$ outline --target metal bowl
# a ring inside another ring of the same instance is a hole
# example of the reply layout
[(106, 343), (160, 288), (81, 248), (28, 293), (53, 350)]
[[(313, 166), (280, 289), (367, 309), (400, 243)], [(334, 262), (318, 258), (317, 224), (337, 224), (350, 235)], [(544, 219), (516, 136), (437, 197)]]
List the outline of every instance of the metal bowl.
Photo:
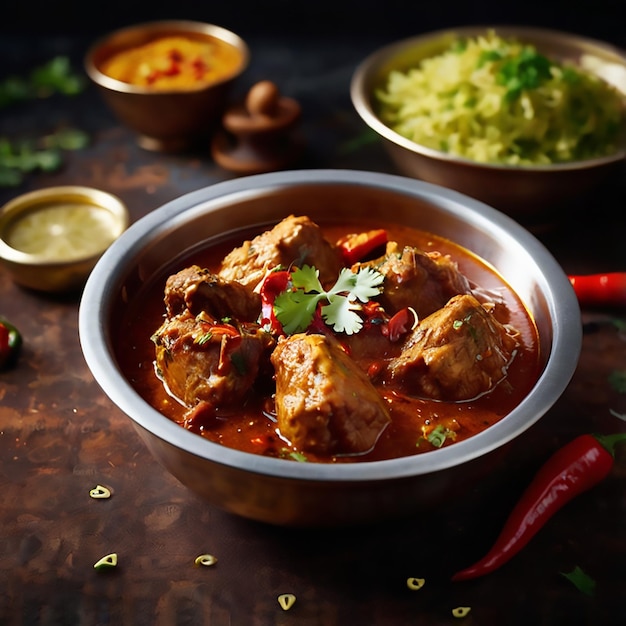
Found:
[(552, 223), (573, 203), (581, 201), (591, 191), (623, 169), (626, 145), (613, 155), (575, 162), (542, 166), (513, 166), (479, 163), (422, 146), (400, 135), (386, 125), (378, 116), (374, 93), (385, 84), (388, 74), (393, 70), (404, 71), (419, 64), (424, 59), (439, 54), (460, 37), (474, 37), (492, 30), (503, 38), (512, 38), (534, 45), (538, 51), (555, 60), (572, 62), (602, 78), (626, 96), (626, 57), (622, 51), (610, 45), (570, 34), (537, 28), (502, 26), (498, 27), (472, 26), (433, 32), (396, 42), (374, 52), (357, 67), (352, 78), (350, 89), (353, 106), (366, 124), (378, 134), (396, 167), (403, 174), (452, 188), (489, 204), (509, 214), (529, 226), (536, 227)]
[[(177, 152), (206, 139), (218, 127), (234, 82), (245, 70), (249, 62), (249, 50), (247, 44), (235, 33), (216, 25), (184, 20), (170, 20), (145, 23), (124, 28), (111, 33), (95, 43), (87, 52), (84, 63), (88, 76), (98, 87), (114, 114), (126, 125), (137, 133), (139, 146), (151, 150), (169, 152)], [(110, 77), (103, 70), (103, 64), (115, 53), (148, 43), (162, 37), (176, 35), (215, 42), (224, 42), (236, 48), (240, 56), (239, 64), (229, 74), (214, 82), (183, 90), (156, 90), (150, 87), (133, 85)]]
[[(539, 420), (562, 394), (575, 370), (582, 339), (579, 307), (568, 278), (549, 252), (527, 231), (510, 218), (477, 201), (456, 192), (424, 182), (393, 175), (343, 170), (303, 170), (256, 175), (219, 183), (176, 199), (136, 222), (103, 256), (88, 280), (80, 307), (79, 332), (85, 359), (96, 381), (117, 407), (128, 416), (154, 456), (182, 483), (217, 507), (245, 517), (279, 525), (302, 526), (330, 526), (370, 522), (398, 516), (435, 506), (480, 478), (501, 471), (506, 445)], [(463, 245), (493, 265), (517, 292), (536, 320), (541, 342), (542, 375), (524, 401), (500, 422), (472, 438), (435, 451), (400, 459), (350, 464), (300, 463), (241, 452), (216, 444), (181, 427), (147, 404), (120, 371), (112, 348), (118, 315), (131, 304), (141, 285), (179, 255), (218, 235), (253, 225), (272, 225), (296, 209), (315, 220), (367, 217), (385, 223), (396, 222), (432, 232)]]
[(61, 186), (41, 189), (18, 196), (0, 208), (0, 264), (6, 268), (16, 283), (35, 290), (49, 292), (64, 292), (77, 291), (83, 287), (87, 277), (106, 248), (127, 228), (129, 221), (128, 210), (121, 200), (113, 195), (94, 188), (78, 186)]

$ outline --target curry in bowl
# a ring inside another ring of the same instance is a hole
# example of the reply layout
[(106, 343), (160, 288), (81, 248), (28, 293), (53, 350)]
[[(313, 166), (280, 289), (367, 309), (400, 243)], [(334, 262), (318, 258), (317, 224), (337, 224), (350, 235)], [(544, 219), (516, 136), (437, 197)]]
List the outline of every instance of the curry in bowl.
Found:
[(209, 84), (228, 78), (239, 71), (243, 60), (242, 53), (235, 45), (216, 37), (204, 36), (198, 33), (190, 32), (179, 34), (168, 34), (157, 37), (149, 41), (118, 51), (102, 62), (101, 71), (112, 78), (132, 85), (159, 90), (185, 90), (202, 88)]
[(409, 226), (358, 222), (315, 222), (307, 216), (290, 216), (262, 231), (238, 230), (193, 250), (167, 267), (144, 287), (145, 292), (134, 298), (120, 321), (125, 332), (116, 334), (115, 352), (122, 371), (140, 395), (157, 410), (190, 431), (225, 446), (260, 455), (308, 462), (341, 463), (384, 460), (427, 452), (467, 439), (497, 423), (525, 398), (541, 374), (539, 338), (533, 319), (519, 297), (492, 266), (453, 241)]

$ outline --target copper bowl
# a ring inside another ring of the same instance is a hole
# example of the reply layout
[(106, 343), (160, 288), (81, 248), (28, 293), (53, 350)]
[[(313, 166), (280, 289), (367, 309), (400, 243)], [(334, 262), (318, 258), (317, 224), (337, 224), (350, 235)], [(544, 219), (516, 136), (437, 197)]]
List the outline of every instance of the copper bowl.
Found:
[[(80, 307), (79, 330), (84, 356), (93, 376), (115, 405), (131, 419), (134, 426), (156, 459), (182, 483), (214, 505), (241, 516), (278, 525), (318, 527), (373, 522), (431, 508), (467, 490), (468, 485), (489, 475), (503, 475), (508, 444), (541, 418), (565, 390), (576, 367), (582, 340), (580, 312), (571, 284), (558, 263), (535, 238), (512, 219), (469, 197), (425, 182), (387, 174), (336, 170), (303, 170), (256, 175), (219, 183), (176, 199), (136, 222), (104, 255), (87, 281)], [(316, 220), (363, 217), (413, 226), (446, 237), (468, 248), (493, 265), (519, 294), (536, 320), (541, 345), (542, 375), (524, 401), (498, 423), (469, 439), (438, 450), (399, 459), (348, 464), (301, 463), (242, 452), (212, 442), (177, 425), (145, 402), (118, 368), (112, 345), (120, 313), (140, 296), (141, 285), (183, 253), (241, 227), (272, 225), (293, 212), (294, 208)]]
[(400, 135), (386, 125), (378, 116), (374, 93), (383, 86), (390, 71), (395, 70), (404, 71), (419, 64), (421, 60), (441, 53), (460, 37), (474, 37), (492, 30), (504, 38), (512, 38), (534, 45), (538, 51), (555, 60), (572, 62), (602, 78), (626, 96), (626, 57), (622, 51), (610, 45), (571, 34), (536, 28), (504, 26), (495, 27), (471, 26), (437, 31), (406, 39), (386, 46), (372, 53), (357, 67), (353, 75), (350, 88), (352, 103), (361, 119), (380, 136), (391, 159), (400, 172), (406, 175), (449, 187), (483, 201), (532, 227), (549, 225), (567, 213), (570, 204), (584, 199), (588, 193), (623, 170), (626, 145), (613, 155), (575, 162), (542, 166), (513, 166), (479, 163), (422, 146)]
[[(218, 126), (234, 82), (245, 70), (249, 62), (249, 50), (247, 44), (236, 34), (219, 26), (193, 21), (173, 20), (143, 23), (118, 30), (97, 41), (87, 52), (84, 63), (89, 78), (97, 85), (110, 108), (123, 123), (137, 133), (139, 145), (150, 150), (174, 152), (183, 150), (196, 143), (207, 139)], [(222, 78), (210, 83), (200, 84), (195, 88), (159, 90), (146, 86), (135, 85), (112, 78), (103, 71), (103, 64), (114, 54), (155, 40), (162, 37), (179, 35), (216, 43), (222, 42), (235, 48), (239, 54), (239, 63)]]

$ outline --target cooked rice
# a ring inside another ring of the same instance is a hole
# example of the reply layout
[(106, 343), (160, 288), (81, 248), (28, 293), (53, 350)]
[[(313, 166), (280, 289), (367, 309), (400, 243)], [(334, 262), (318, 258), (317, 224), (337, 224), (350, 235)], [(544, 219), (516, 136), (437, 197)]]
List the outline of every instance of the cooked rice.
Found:
[[(485, 35), (458, 41), (443, 53), (424, 60), (416, 67), (405, 72), (391, 71), (385, 88), (378, 91), (381, 119), (399, 134), (421, 145), (476, 161), (517, 165), (537, 165), (573, 161), (615, 153), (619, 147), (620, 135), (624, 126), (624, 97), (599, 78), (583, 70), (549, 61), (530, 46), (489, 33)], [(519, 73), (511, 77), (512, 66)], [(530, 85), (538, 73), (537, 85)]]

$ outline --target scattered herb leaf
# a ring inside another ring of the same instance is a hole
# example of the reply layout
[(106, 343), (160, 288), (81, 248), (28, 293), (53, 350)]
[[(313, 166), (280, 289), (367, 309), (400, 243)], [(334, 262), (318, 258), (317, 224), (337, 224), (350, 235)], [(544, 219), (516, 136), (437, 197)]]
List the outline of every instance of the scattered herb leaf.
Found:
[(286, 448), (282, 448), (280, 454), (282, 458), (286, 458), (291, 459), (295, 461), (302, 462), (308, 462), (307, 457), (303, 453)]
[(626, 370), (613, 370), (609, 375), (609, 383), (612, 388), (619, 393), (626, 394)]
[(24, 176), (37, 170), (45, 172), (52, 172), (61, 167), (63, 160), (61, 150), (76, 150), (85, 147), (89, 141), (88, 134), (75, 129), (63, 129), (35, 140), (11, 141), (4, 137), (0, 137), (0, 187), (14, 187), (22, 183)]
[(55, 93), (71, 96), (79, 93), (86, 87), (86, 78), (72, 70), (69, 58), (65, 56), (57, 56), (46, 63), (33, 69), (28, 77), (10, 76), (0, 82), (0, 108), (19, 102), (32, 99), (47, 97)]
[(350, 140), (346, 141), (339, 146), (339, 154), (346, 155), (356, 153), (364, 147), (371, 144), (377, 143), (380, 139), (377, 133), (373, 130), (369, 128)]
[(596, 582), (589, 576), (577, 565), (572, 571), (567, 573), (561, 571), (561, 575), (571, 582), (577, 589), (586, 595), (593, 596), (595, 591)]
[(428, 434), (426, 438), (431, 444), (437, 448), (442, 447), (447, 439), (452, 439), (456, 438), (456, 433), (440, 424), (439, 424)]
[(616, 327), (618, 331), (622, 332), (626, 332), (626, 320), (622, 319), (617, 319), (617, 318), (612, 320), (612, 324)]

